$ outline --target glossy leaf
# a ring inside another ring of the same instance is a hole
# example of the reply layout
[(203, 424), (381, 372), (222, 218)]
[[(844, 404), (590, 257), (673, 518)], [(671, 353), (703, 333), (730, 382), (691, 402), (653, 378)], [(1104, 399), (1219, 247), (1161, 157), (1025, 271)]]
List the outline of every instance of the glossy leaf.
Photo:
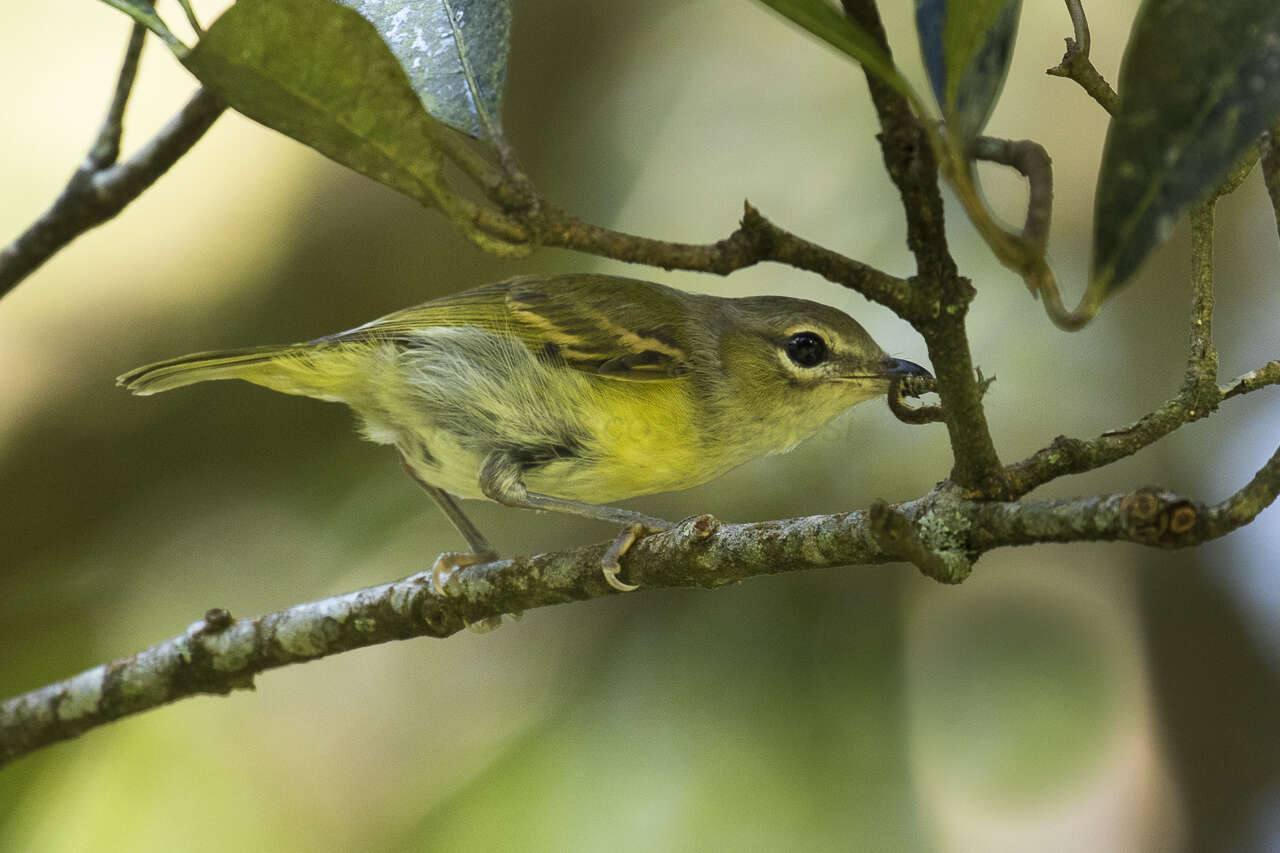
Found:
[(241, 113), (302, 142), (346, 166), (425, 203), (437, 204), (452, 193), (442, 179), (442, 157), (434, 141), (433, 119), (425, 112), (401, 67), (372, 25), (355, 12), (327, 0), (240, 0), (217, 19), (183, 62), (201, 83)]
[(824, 0), (759, 0), (763, 3), (856, 60), (866, 68), (891, 85), (918, 106), (914, 92), (898, 72), (890, 56), (878, 45), (873, 37)]
[(993, 110), (1006, 76), (1016, 36), (1022, 0), (915, 0), (918, 36), (930, 82), (951, 133), (963, 144), (981, 132)]
[(511, 0), (338, 0), (371, 22), (400, 63), (424, 107), (435, 118), (474, 137), (492, 139), (497, 135), (508, 62), (511, 13)]
[(1119, 80), (1120, 105), (1110, 124), (1103, 155), (1096, 199), (1091, 290), (1101, 298), (1131, 278), (1153, 247), (1163, 240), (1186, 209), (1219, 183), (1280, 113), (1280, 6), (1273, 0), (1147, 0), (1141, 7), (1127, 46)]

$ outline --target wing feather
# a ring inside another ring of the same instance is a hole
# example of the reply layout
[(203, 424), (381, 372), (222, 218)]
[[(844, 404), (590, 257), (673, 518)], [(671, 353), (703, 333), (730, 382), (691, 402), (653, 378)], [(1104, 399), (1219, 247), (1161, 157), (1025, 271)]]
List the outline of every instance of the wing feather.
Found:
[(517, 336), (536, 356), (565, 363), (567, 367), (613, 379), (636, 381), (658, 381), (684, 376), (689, 370), (689, 345), (685, 332), (689, 295), (654, 283), (599, 275), (565, 275), (552, 277), (522, 277), (457, 293), (388, 315), (348, 331), (321, 338), (317, 342), (342, 342), (372, 339), (399, 342), (411, 346), (416, 333), (426, 328), (470, 325), (498, 333)]

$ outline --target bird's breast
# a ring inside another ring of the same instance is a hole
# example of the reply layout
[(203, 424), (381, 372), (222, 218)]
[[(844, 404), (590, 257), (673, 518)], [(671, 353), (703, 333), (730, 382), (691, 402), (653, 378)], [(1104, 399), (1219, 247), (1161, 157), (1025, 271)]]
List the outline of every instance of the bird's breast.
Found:
[(684, 379), (641, 382), (591, 378), (592, 392), (581, 399), (578, 415), (583, 434), (587, 437), (578, 453), (552, 460), (527, 472), (526, 483), (532, 491), (596, 503), (605, 503), (640, 495), (684, 489), (705, 481), (717, 473), (715, 461), (705, 454), (705, 423), (689, 382)]

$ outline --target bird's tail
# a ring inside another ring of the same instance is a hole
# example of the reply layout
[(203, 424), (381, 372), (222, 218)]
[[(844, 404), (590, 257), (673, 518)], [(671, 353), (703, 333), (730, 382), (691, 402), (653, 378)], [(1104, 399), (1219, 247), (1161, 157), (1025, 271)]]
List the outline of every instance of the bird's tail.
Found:
[(360, 353), (340, 343), (306, 343), (195, 353), (139, 367), (118, 377), (116, 383), (137, 395), (149, 395), (200, 382), (227, 379), (242, 379), (280, 392), (345, 402), (345, 393), (360, 366)]

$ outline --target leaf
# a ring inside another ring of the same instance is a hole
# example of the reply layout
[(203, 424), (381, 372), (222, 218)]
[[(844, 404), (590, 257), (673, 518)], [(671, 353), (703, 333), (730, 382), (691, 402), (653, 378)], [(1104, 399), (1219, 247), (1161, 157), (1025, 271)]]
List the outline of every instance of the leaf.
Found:
[(506, 77), (512, 12), (510, 0), (336, 0), (360, 13), (372, 23), (408, 76), (409, 82), (428, 112), (437, 119), (471, 136), (493, 140), (499, 135), (501, 108)]
[(915, 0), (918, 36), (928, 75), (937, 100), (947, 121), (949, 131), (959, 140), (962, 148), (983, 129), (994, 107), (1006, 76), (1016, 36), (1022, 0)]
[(759, 0), (763, 3), (856, 60), (910, 100), (915, 108), (919, 109), (919, 98), (898, 71), (888, 53), (884, 51), (870, 34), (823, 0)]
[(1274, 0), (1146, 0), (1140, 10), (1126, 49), (1119, 81), (1120, 103), (1110, 125), (1103, 153), (1096, 196), (1091, 289), (1099, 300), (1130, 279), (1153, 247), (1165, 239), (1184, 211), (1220, 182), (1280, 113), (1280, 8)]
[(140, 0), (102, 0), (108, 5), (124, 13), (162, 39), (166, 44), (180, 59), (184, 56), (188, 49), (169, 29), (155, 11), (151, 3)]
[(326, 0), (240, 0), (217, 19), (183, 62), (201, 83), (241, 113), (302, 142), (342, 164), (427, 204), (437, 204), (452, 193), (442, 178), (443, 159), (434, 139), (433, 119), (425, 113), (400, 66), (371, 24), (353, 11)]

